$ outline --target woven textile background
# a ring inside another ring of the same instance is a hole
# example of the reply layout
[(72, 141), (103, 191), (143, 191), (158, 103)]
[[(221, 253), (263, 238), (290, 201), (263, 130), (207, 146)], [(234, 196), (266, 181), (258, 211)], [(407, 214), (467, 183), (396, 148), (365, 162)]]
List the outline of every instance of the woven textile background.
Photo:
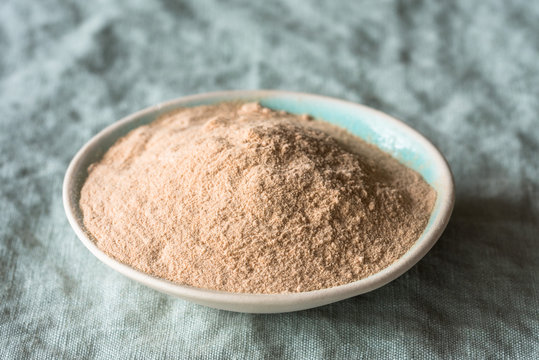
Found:
[[(0, 359), (69, 359), (90, 358), (111, 359), (196, 358), (253, 359), (502, 358), (538, 359), (539, 351), (539, 1), (246, 1), (115, 1), (7, 0), (0, 2)], [(324, 307), (289, 314), (253, 315), (218, 311), (166, 296), (137, 284), (108, 269), (85, 249), (69, 226), (62, 207), (61, 186), (66, 167), (77, 150), (99, 130), (126, 115), (150, 105), (179, 96), (215, 90), (262, 88), (282, 89), (323, 94), (366, 104), (400, 118), (430, 138), (445, 154), (454, 172), (457, 192), (456, 206), (449, 226), (433, 250), (409, 272), (388, 285), (370, 293)]]

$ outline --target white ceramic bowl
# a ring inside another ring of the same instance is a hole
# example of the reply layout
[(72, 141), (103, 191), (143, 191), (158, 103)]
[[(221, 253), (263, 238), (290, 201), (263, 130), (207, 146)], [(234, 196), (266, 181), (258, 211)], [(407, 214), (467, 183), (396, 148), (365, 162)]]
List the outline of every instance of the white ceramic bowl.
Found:
[[(232, 91), (209, 93), (180, 98), (139, 111), (107, 127), (91, 139), (75, 156), (68, 167), (63, 184), (63, 201), (67, 217), (76, 234), (85, 246), (100, 260), (113, 269), (132, 279), (161, 292), (214, 308), (251, 313), (273, 313), (295, 311), (324, 305), (374, 290), (395, 279), (416, 264), (433, 246), (448, 223), (454, 203), (454, 185), (449, 167), (442, 155), (430, 142), (417, 132), (400, 121), (380, 112), (361, 105), (332, 98), (302, 93), (260, 90), (256, 91)], [(81, 211), (79, 207), (80, 190), (86, 178), (88, 166), (99, 159), (117, 139), (136, 127), (150, 122), (163, 113), (179, 107), (194, 106), (232, 100), (258, 101), (265, 106), (294, 113), (306, 113), (343, 127), (367, 141), (376, 145), (420, 173), (437, 192), (437, 199), (427, 227), (415, 244), (405, 255), (384, 270), (364, 279), (336, 287), (300, 293), (276, 294), (248, 294), (217, 291), (180, 285), (141, 272), (110, 257), (100, 250), (88, 236), (83, 224)]]

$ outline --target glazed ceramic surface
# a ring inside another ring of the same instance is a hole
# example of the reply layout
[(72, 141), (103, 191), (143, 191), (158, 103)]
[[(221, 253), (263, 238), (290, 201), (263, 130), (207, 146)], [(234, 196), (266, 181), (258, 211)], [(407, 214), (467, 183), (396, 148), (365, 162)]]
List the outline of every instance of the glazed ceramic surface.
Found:
[[(268, 313), (295, 311), (324, 305), (374, 290), (397, 278), (419, 261), (433, 246), (448, 223), (454, 203), (454, 184), (448, 164), (438, 150), (420, 134), (397, 119), (370, 108), (346, 101), (316, 95), (279, 91), (230, 91), (202, 94), (181, 98), (151, 107), (133, 114), (107, 127), (90, 140), (75, 156), (69, 166), (64, 179), (63, 192), (64, 207), (70, 223), (82, 243), (99, 259), (113, 269), (132, 279), (161, 292), (211, 307), (239, 312)], [(370, 277), (341, 286), (302, 293), (278, 294), (244, 294), (223, 292), (180, 285), (143, 273), (113, 259), (97, 248), (85, 231), (79, 206), (80, 190), (87, 176), (87, 169), (90, 164), (99, 160), (111, 145), (119, 138), (138, 126), (149, 123), (165, 112), (181, 107), (208, 104), (231, 100), (258, 101), (264, 106), (297, 114), (305, 113), (345, 128), (352, 133), (377, 146), (421, 174), (424, 178), (437, 192), (437, 199), (426, 229), (413, 247), (395, 263)]]

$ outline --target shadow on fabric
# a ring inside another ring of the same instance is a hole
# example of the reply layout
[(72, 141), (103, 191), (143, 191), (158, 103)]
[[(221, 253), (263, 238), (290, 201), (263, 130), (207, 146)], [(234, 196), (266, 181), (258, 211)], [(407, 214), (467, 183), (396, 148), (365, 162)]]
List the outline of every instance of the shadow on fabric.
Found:
[[(301, 323), (315, 322), (312, 333), (303, 335), (319, 337), (322, 328), (326, 338), (361, 345), (364, 337), (395, 341), (395, 336), (425, 338), (425, 344), (441, 344), (432, 351), (459, 351), (472, 340), (478, 342), (482, 334), (490, 340), (473, 345), (501, 351), (510, 349), (511, 343), (496, 340), (493, 335), (500, 331), (500, 322), (507, 331), (518, 331), (533, 338), (533, 323), (526, 324), (518, 321), (513, 313), (505, 311), (507, 304), (515, 299), (515, 292), (520, 292), (519, 297), (523, 308), (532, 309), (534, 300), (533, 286), (536, 263), (537, 243), (534, 238), (537, 228), (529, 204), (516, 202), (506, 199), (484, 199), (461, 195), (457, 200), (452, 218), (446, 230), (434, 248), (413, 268), (395, 281), (375, 291), (322, 307), (293, 313), (276, 315), (249, 315), (256, 317), (278, 316), (283, 320)], [(530, 319), (534, 316), (530, 309)]]

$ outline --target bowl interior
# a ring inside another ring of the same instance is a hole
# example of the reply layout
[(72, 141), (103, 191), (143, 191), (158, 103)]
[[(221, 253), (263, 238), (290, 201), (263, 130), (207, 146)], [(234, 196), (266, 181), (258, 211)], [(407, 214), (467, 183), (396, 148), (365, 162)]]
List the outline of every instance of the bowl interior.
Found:
[[(398, 120), (373, 109), (345, 101), (313, 95), (275, 91), (232, 91), (198, 95), (175, 100), (140, 111), (106, 128), (89, 141), (76, 155), (68, 169), (64, 183), (64, 203), (69, 220), (81, 240), (99, 259), (123, 274), (158, 290), (206, 305), (224, 309), (249, 312), (274, 312), (298, 310), (325, 304), (372, 290), (394, 279), (410, 268), (432, 247), (447, 224), (453, 205), (453, 182), (449, 168), (443, 157), (432, 144), (417, 132)], [(227, 293), (178, 285), (137, 271), (110, 258), (95, 247), (85, 231), (79, 206), (81, 188), (86, 178), (89, 165), (99, 160), (115, 141), (137, 127), (152, 121), (162, 114), (179, 107), (209, 104), (230, 100), (259, 101), (263, 106), (298, 114), (306, 113), (342, 127), (370, 143), (374, 144), (420, 174), (437, 191), (437, 199), (426, 229), (413, 247), (399, 260), (379, 273), (347, 285), (303, 293), (264, 295)]]

